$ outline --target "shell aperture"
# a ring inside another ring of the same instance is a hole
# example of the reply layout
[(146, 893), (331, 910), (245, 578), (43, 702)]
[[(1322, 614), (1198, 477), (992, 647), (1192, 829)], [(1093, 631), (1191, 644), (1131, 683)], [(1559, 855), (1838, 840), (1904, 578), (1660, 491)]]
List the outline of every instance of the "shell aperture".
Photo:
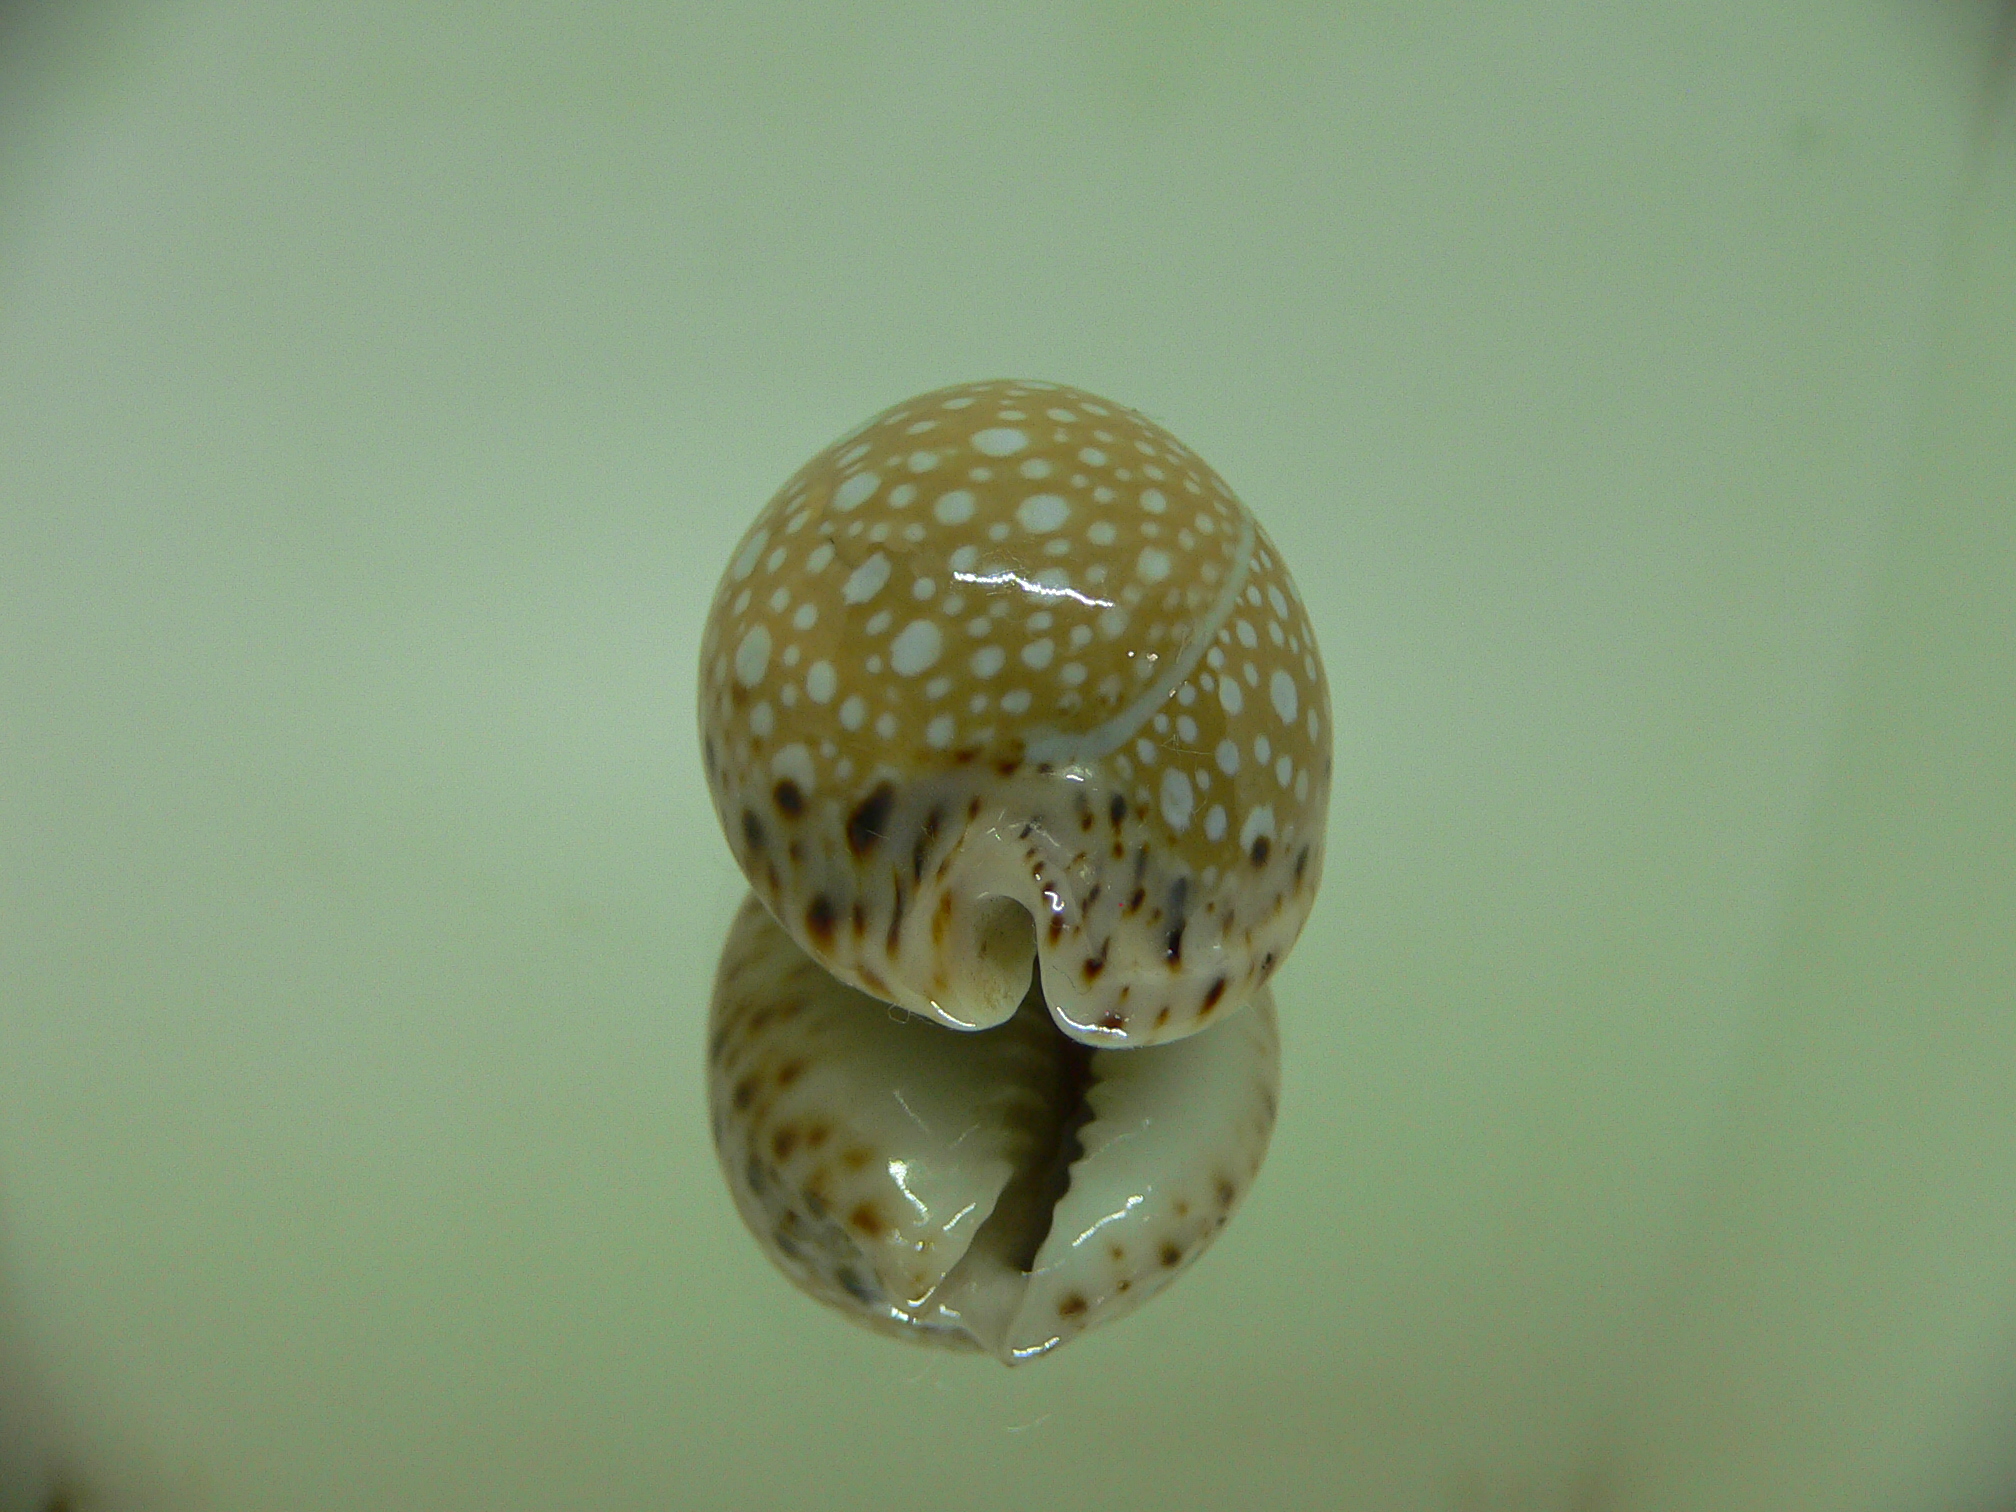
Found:
[(1215, 1239), (1258, 1173), (1275, 1117), (1279, 1041), (1267, 992), (1211, 1034), (1141, 1051), (1091, 1050), (1059, 1034), (1033, 992), (1006, 1024), (964, 1035), (900, 1014), (840, 983), (806, 957), (752, 896), (733, 925), (715, 984), (709, 1039), (709, 1102), (717, 1150), (738, 1210), (766, 1253), (803, 1290), (880, 1332), (956, 1349), (979, 1349), (1011, 1364), (1037, 1358), (1092, 1327), (1130, 1312), (1177, 1277)]

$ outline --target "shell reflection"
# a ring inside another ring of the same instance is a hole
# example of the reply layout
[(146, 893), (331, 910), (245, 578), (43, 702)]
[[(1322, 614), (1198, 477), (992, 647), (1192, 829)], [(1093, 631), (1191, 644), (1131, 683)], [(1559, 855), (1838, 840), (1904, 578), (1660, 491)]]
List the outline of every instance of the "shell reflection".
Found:
[(1092, 1326), (1127, 1313), (1179, 1276), (1224, 1226), (1258, 1173), (1274, 1122), (1279, 1072), (1278, 1032), (1268, 991), (1208, 1033), (1152, 1048), (1097, 1051), (1060, 1034), (1034, 985), (1007, 1023), (975, 1034), (948, 1030), (842, 985), (809, 958), (751, 895), (732, 926), (717, 971), (709, 1033), (709, 1092), (714, 1139), (737, 1207), (764, 1250), (800, 1288), (878, 1331), (952, 1348), (984, 1350), (1009, 1364), (1043, 1355)]

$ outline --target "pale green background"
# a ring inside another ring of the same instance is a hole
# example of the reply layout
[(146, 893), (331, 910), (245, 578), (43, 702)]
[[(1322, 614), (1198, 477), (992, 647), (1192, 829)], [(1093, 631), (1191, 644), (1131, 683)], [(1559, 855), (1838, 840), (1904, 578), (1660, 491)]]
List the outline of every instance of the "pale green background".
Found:
[[(2010, 1209), (2008, 877), (1995, 752), (2008, 735), (2009, 368), (1984, 334), (2012, 243), (1958, 209), (1992, 15), (1984, 4), (1120, 4), (189, 3), (0, 11), (0, 1509), (32, 1508), (54, 1476), (104, 1508), (1532, 1508), (1987, 1505), (2016, 1416), (2016, 1242)], [(707, 977), (740, 887), (700, 785), (692, 726), (694, 648), (712, 580), (751, 512), (833, 434), (915, 390), (997, 374), (1074, 382), (1148, 411), (1209, 458), (1264, 520), (1302, 583), (1329, 663), (1338, 742), (1329, 877), (1309, 933), (1281, 976), (1286, 1090), (1273, 1156), (1241, 1217), (1188, 1279), (1140, 1315), (1023, 1371), (900, 1349), (822, 1313), (759, 1259), (713, 1169), (697, 1054)], [(1942, 999), (1848, 961), (1909, 931), (1841, 890), (1892, 876), (1941, 879), (1922, 916), (2004, 949)], [(1982, 534), (1947, 565), (1987, 576), (1971, 598), (1911, 555), (1914, 526), (1954, 508)], [(1960, 710), (1976, 744), (1911, 750), (1858, 779), (1858, 756)], [(1863, 812), (1898, 796), (1951, 821), (1916, 851)]]

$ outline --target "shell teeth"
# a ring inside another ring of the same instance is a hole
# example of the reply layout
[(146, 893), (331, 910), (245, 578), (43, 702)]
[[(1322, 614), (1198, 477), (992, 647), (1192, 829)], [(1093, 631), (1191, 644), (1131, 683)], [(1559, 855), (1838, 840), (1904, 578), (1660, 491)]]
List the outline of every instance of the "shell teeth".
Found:
[(1216, 1236), (1257, 1173), (1274, 1119), (1279, 1043), (1267, 994), (1212, 1034), (1145, 1051), (1095, 1051), (1058, 1035), (1033, 987), (1008, 1023), (987, 1033), (949, 1034), (839, 984), (806, 956), (752, 896), (732, 926), (716, 979), (710, 1040), (710, 1096), (717, 1146), (736, 1204), (766, 1253), (804, 1290), (876, 1330), (952, 1348), (981, 1349), (1008, 1363), (1038, 1357), (1099, 1322), (1126, 1314), (1168, 1283)]

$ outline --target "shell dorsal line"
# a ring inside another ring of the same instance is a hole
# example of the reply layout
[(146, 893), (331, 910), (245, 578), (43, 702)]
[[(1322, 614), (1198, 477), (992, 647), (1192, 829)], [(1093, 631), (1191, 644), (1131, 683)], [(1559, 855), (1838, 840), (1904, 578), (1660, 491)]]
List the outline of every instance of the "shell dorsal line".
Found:
[(1255, 526), (1250, 516), (1242, 518), (1234, 559), (1226, 581), (1193, 635), (1164, 671), (1144, 691), (1111, 718), (1081, 735), (1048, 734), (1036, 737), (1027, 746), (1028, 759), (1062, 768), (1095, 762), (1123, 747), (1196, 669), (1216, 635), (1230, 617), (1247, 579), (1256, 543)]

